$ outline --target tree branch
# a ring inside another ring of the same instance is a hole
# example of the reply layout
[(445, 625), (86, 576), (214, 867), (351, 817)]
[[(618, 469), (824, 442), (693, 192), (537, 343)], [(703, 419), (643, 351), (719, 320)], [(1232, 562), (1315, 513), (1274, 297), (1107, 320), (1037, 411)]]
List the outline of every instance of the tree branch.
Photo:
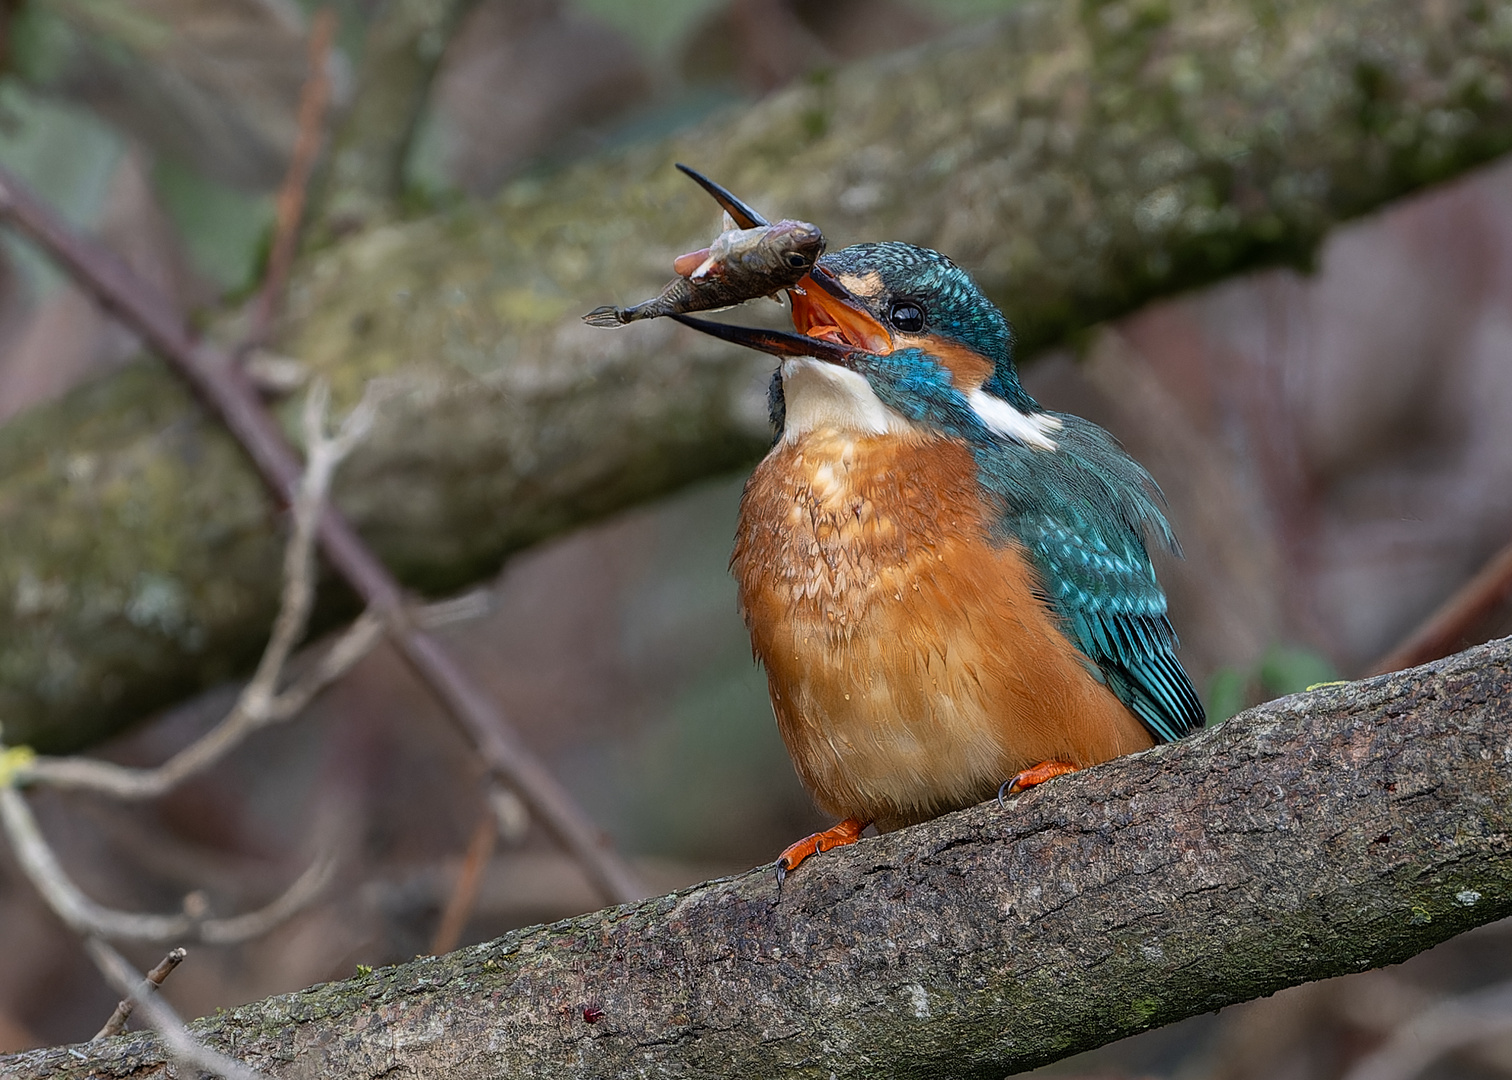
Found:
[[(1512, 638), (1410, 671), (1293, 696), (1256, 708), (1191, 739), (1060, 778), (998, 807), (990, 803), (813, 859), (779, 889), (769, 868), (632, 905), (516, 932), (493, 942), (245, 1006), (193, 1025), (201, 1038), (276, 1077), (405, 1075), (463, 1080), (487, 1077), (1001, 1077), (1168, 1022), (1308, 981), (1399, 961), (1464, 930), (1512, 913)], [(141, 1076), (164, 1057), (150, 1038), (124, 1037), (104, 1043), (0, 1057), (0, 1072), (17, 1079)]]

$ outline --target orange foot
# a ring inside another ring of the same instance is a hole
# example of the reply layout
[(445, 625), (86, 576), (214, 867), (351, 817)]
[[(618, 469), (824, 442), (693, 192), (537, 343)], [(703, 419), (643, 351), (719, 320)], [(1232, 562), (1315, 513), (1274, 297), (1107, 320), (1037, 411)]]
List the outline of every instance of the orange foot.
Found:
[(1060, 761), (1045, 761), (1018, 773), (1003, 784), (998, 791), (998, 802), (1002, 806), (1007, 795), (1013, 794), (1043, 783), (1053, 778), (1079, 770), (1078, 766)]
[(779, 883), (806, 858), (819, 852), (854, 843), (859, 839), (862, 832), (870, 823), (856, 818), (847, 818), (829, 829), (809, 836), (787, 847), (781, 854), (776, 862)]

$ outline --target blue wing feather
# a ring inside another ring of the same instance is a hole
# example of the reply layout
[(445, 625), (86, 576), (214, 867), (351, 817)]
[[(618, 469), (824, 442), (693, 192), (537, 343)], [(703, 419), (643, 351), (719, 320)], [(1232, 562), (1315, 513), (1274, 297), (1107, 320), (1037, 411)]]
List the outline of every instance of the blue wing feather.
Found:
[(1054, 451), (1036, 450), (1001, 440), (977, 444), (977, 456), (983, 485), (1001, 498), (1003, 537), (1022, 544), (1039, 575), (1045, 596), (1062, 620), (1068, 636), (1095, 667), (1095, 672), (1159, 741), (1172, 741), (1204, 724), (1203, 707), (1176, 655), (1177, 638), (1167, 617), (1167, 604), (1145, 546), (1149, 537), (1175, 551), (1175, 540), (1156, 500), (1159, 495), (1147, 473), (1101, 429), (1074, 416), (1058, 415), (1062, 423)]
[[(1044, 595), (1059, 616), (1068, 635), (1091, 664), (1092, 670), (1159, 740), (1171, 741), (1203, 725), (1203, 707), (1175, 654), (1177, 643), (1145, 544), (1153, 541), (1176, 553), (1177, 543), (1161, 510), (1155, 482), (1101, 427), (1069, 414), (1043, 413), (1016, 383), (1009, 363), (986, 389), (1017, 408), (1055, 419), (1054, 449), (1037, 449), (991, 430), (954, 385), (952, 374), (921, 349), (905, 349), (882, 355), (859, 354), (853, 362), (885, 404), (907, 418), (971, 445), (985, 495), (1000, 506), (997, 524), (1001, 542), (1022, 544), (1038, 573)], [(772, 401), (774, 421), (780, 419), (780, 393)]]

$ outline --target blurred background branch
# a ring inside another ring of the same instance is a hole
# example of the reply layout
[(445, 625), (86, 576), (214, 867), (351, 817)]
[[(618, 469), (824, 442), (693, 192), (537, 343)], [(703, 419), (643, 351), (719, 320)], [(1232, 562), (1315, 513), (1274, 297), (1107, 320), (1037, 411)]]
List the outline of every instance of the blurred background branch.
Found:
[(330, 64), (337, 19), (334, 9), (324, 7), (315, 16), (309, 37), (308, 52), (309, 69), (301, 95), (297, 117), (298, 135), (291, 153), (288, 170), (277, 195), (273, 236), (263, 283), (253, 307), (250, 326), (238, 350), (241, 355), (265, 345), (276, 312), (283, 302), (304, 216), (310, 179), (324, 140), (326, 114), (331, 94)]
[(1448, 998), (1398, 1026), (1383, 1043), (1351, 1069), (1344, 1080), (1409, 1080), (1425, 1071), (1435, 1060), (1462, 1048), (1489, 1041), (1512, 1030), (1512, 984), (1503, 982), (1472, 992)]
[(159, 944), (188, 939), (220, 944), (238, 943), (262, 936), (310, 904), (333, 879), (333, 858), (322, 855), (286, 891), (261, 910), (225, 919), (206, 919), (195, 914), (156, 915), (127, 912), (104, 907), (84, 896), (63, 871), (20, 793), (12, 785), (0, 789), (0, 820), (14, 855), (29, 880), (65, 924), (82, 937), (98, 937)]
[(1512, 592), (1512, 543), (1509, 543), (1440, 606), (1398, 646), (1372, 666), (1372, 674), (1402, 669), (1446, 654), (1498, 611)]
[[(176, 1061), (233, 1080), (256, 1080), (258, 1073), (202, 1045), (156, 995), (157, 988), (185, 954), (177, 948), (140, 982), (126, 960), (105, 942), (106, 938), (162, 943), (192, 939), (225, 946), (261, 938), (307, 908), (333, 880), (336, 858), (324, 852), (284, 893), (259, 910), (227, 918), (207, 918), (202, 893), (190, 894), (180, 915), (164, 916), (114, 910), (87, 897), (69, 877), (43, 834), (20, 789), (50, 784), (90, 790), (126, 800), (157, 797), (211, 767), (260, 726), (290, 718), (295, 708), (302, 709), (318, 689), (307, 682), (280, 693), (286, 663), (306, 628), (315, 586), (313, 565), (319, 527), (334, 471), (370, 428), (375, 411), (374, 398), (366, 395), (333, 436), (327, 433), (328, 388), (317, 381), (307, 394), (303, 418), (307, 462), (293, 496), (293, 528), (285, 551), (282, 601), (269, 644), (255, 674), (225, 719), (204, 738), (154, 770), (135, 770), (83, 758), (38, 760), (24, 748), (4, 749), (5, 771), (0, 780), (0, 822), (17, 865), (51, 910), (78, 938), (107, 981), (126, 995), (96, 1039), (118, 1032), (138, 1006)], [(333, 647), (316, 671), (329, 682), (359, 660), (376, 639), (376, 623), (363, 619)]]
[(302, 678), (285, 689), (280, 689), (288, 660), (306, 631), (315, 589), (315, 551), (318, 525), (336, 468), (366, 434), (374, 420), (377, 394), (370, 393), (346, 418), (335, 438), (324, 431), (329, 391), (318, 381), (306, 396), (304, 427), (307, 461), (293, 504), (293, 528), (285, 549), (281, 602), (269, 640), (255, 671), (225, 718), (212, 730), (162, 764), (150, 769), (134, 769), (84, 757), (34, 758), (12, 771), (12, 783), (99, 792), (116, 799), (157, 798), (216, 763), (258, 729), (295, 718), (321, 690), (343, 675), (372, 648), (382, 630), (381, 620), (369, 613), (358, 619)]
[[(609, 901), (628, 902), (646, 895), (645, 887), (571, 795), (522, 742), (497, 705), (437, 639), (411, 621), (400, 586), (338, 511), (327, 508), (309, 519), (322, 550), (344, 580), (382, 623), (401, 654), (443, 701), (491, 770), (518, 790)], [(0, 216), (34, 241), (161, 354), (232, 433), (275, 498), (299, 502), (303, 474), (295, 453), (229, 356), (193, 340), (170, 303), (105, 249), (72, 232), (45, 204), (0, 170)], [(311, 486), (323, 495), (325, 459), (339, 461), (370, 428), (374, 406), (364, 395), (336, 437), (327, 439), (319, 427), (310, 425), (311, 411), (323, 418), (328, 391), (324, 381), (316, 381), (307, 400), (305, 448), (313, 470)], [(279, 640), (280, 627), (303, 631), (310, 611), (309, 588), (289, 587), (300, 606), (276, 619), (272, 667), (280, 666), (293, 642)], [(309, 585), (307, 551), (294, 571), (305, 571), (299, 585)], [(254, 680), (253, 695), (267, 692), (259, 680)]]
[(382, 219), (392, 214), (404, 189), (404, 169), (435, 71), (455, 25), (476, 0), (387, 0), (379, 5), (377, 17), (366, 28), (361, 60), (356, 73), (356, 84), (360, 88), (335, 139), (324, 189), (320, 217), (323, 229), (336, 234), (361, 229), (373, 219)]

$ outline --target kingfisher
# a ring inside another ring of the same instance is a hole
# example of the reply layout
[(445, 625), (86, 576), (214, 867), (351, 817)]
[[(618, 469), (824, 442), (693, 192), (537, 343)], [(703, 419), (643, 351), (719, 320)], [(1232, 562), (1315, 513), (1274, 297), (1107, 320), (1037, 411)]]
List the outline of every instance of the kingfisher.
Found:
[(766, 671), (774, 715), (797, 772), (819, 807), (840, 822), (789, 846), (776, 861), (779, 879), (815, 853), (857, 841), (868, 824), (887, 832), (1183, 736), (1204, 724), (1204, 708), (1176, 655), (1177, 641), (1148, 551), (1152, 545), (1180, 554), (1153, 479), (1107, 432), (1085, 419), (1043, 408), (1017, 378), (1012, 327), (965, 270), (938, 252), (900, 242), (862, 243), (826, 255), (788, 292), (794, 332), (749, 328), (678, 315), (685, 325), (782, 358), (770, 391), (774, 444), (744, 487), (731, 566), (755, 655)]

